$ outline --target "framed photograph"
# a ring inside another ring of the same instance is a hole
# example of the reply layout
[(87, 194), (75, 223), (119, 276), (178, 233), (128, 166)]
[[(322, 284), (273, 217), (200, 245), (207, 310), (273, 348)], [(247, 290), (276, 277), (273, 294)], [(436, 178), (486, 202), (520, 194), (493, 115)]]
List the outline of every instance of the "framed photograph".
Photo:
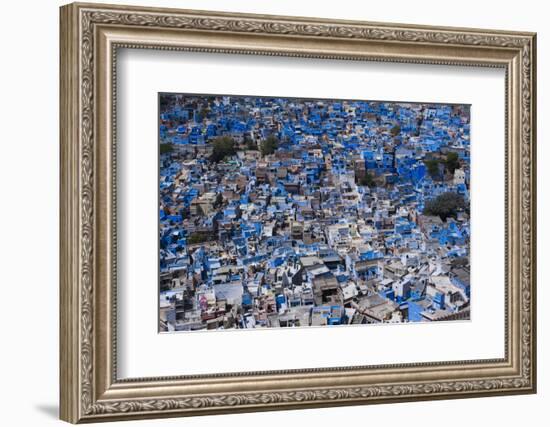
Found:
[(536, 36), (532, 33), (391, 24), (77, 3), (61, 7), (61, 61), (60, 352), (61, 418), (73, 423), (528, 393), (536, 392), (536, 146), (535, 142)]

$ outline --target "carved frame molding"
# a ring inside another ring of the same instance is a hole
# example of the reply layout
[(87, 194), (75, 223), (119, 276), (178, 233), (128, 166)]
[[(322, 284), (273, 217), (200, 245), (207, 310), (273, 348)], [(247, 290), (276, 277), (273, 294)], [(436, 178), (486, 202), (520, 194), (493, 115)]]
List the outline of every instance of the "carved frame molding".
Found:
[[(85, 4), (73, 4), (61, 7), (61, 297), (61, 419), (74, 422), (216, 413), (475, 396), (508, 393), (533, 393), (536, 387), (535, 286), (536, 267), (535, 102), (535, 34), (525, 33), (281, 17)], [(171, 378), (149, 378), (124, 381), (116, 379), (116, 231), (115, 139), (116, 119), (116, 53), (118, 48), (164, 49), (359, 60), (502, 67), (507, 70), (507, 119), (506, 216), (507, 302), (506, 357), (501, 360), (432, 363), (374, 367), (338, 368)], [(285, 378), (296, 380), (299, 386), (283, 387)]]

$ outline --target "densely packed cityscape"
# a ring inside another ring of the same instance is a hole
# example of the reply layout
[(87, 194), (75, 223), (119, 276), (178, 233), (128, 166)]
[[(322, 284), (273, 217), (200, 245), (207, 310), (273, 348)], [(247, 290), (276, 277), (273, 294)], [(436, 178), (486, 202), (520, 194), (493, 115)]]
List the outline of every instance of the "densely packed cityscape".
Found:
[(159, 94), (159, 147), (160, 331), (184, 331), (459, 320), (470, 318), (469, 210), (470, 162), (470, 106), (464, 105), (171, 94)]

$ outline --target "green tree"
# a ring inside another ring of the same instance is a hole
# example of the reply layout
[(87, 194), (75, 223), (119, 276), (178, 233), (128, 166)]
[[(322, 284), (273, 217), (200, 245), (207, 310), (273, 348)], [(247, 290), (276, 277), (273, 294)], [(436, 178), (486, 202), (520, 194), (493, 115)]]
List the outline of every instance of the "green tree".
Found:
[(368, 172), (366, 172), (365, 176), (360, 179), (359, 182), (360, 185), (365, 186), (372, 187), (376, 185), (376, 183), (372, 174)]
[(255, 141), (252, 140), (249, 136), (245, 136), (243, 140), (243, 143), (247, 150), (258, 150), (258, 147)]
[(455, 170), (459, 168), (460, 167), (460, 163), (458, 154), (455, 152), (449, 152), (446, 157), (445, 164), (445, 166), (449, 173), (453, 174)]
[(174, 148), (173, 145), (174, 144), (166, 143), (161, 143), (159, 147), (160, 154), (163, 154), (172, 152)]
[(424, 162), (428, 171), (428, 172), (432, 178), (432, 179), (436, 179), (439, 175), (439, 161), (435, 159), (431, 159), (429, 160), (425, 160)]
[(215, 208), (219, 208), (223, 203), (223, 194), (220, 192), (218, 192), (216, 196), (215, 203), (214, 201), (214, 206)]
[(210, 234), (202, 232), (194, 232), (188, 237), (187, 242), (189, 244), (197, 244), (205, 242), (212, 240), (212, 236)]
[(195, 115), (194, 117), (196, 122), (199, 123), (203, 121), (211, 111), (209, 107), (205, 107), (203, 108), (195, 111)]
[(227, 136), (223, 136), (215, 139), (212, 144), (213, 146), (213, 151), (210, 160), (216, 163), (222, 160), (228, 156), (236, 155), (235, 143), (233, 139)]
[(445, 192), (433, 199), (426, 202), (424, 210), (424, 215), (439, 216), (444, 222), (449, 217), (456, 217), (457, 212), (465, 209), (465, 202), (463, 197), (457, 193), (451, 192)]
[(396, 136), (401, 132), (401, 126), (399, 124), (395, 124), (390, 130), (390, 134), (395, 137)]
[(269, 155), (274, 153), (278, 147), (279, 143), (279, 141), (277, 137), (273, 135), (269, 135), (265, 140), (261, 142), (260, 146), (260, 150), (263, 157), (264, 156)]

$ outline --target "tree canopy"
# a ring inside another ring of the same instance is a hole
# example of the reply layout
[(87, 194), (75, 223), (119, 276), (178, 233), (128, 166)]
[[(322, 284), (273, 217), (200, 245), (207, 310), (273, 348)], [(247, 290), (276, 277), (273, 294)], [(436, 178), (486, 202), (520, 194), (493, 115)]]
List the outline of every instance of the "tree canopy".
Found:
[(449, 217), (456, 217), (457, 212), (466, 208), (464, 198), (460, 194), (452, 192), (445, 192), (433, 199), (426, 202), (424, 210), (425, 215), (439, 216), (444, 222)]
[(161, 143), (159, 147), (160, 153), (161, 154), (169, 153), (173, 151), (173, 144), (165, 143)]
[(424, 161), (427, 168), (428, 172), (432, 179), (436, 179), (441, 178), (440, 173), (439, 165), (442, 164), (447, 172), (448, 172), (452, 175), (456, 169), (460, 168), (460, 163), (458, 154), (455, 152), (448, 152), (445, 159), (429, 159)]
[(215, 203), (214, 201), (214, 206), (215, 208), (219, 208), (223, 203), (223, 194), (220, 192), (218, 192), (216, 196)]
[(438, 160), (434, 159), (429, 159), (431, 160), (425, 160), (424, 162), (426, 166), (428, 172), (432, 179), (438, 178), (439, 174), (439, 164)]
[(376, 183), (372, 174), (368, 172), (366, 172), (365, 176), (364, 176), (359, 180), (359, 184), (363, 186), (365, 186), (372, 187), (376, 185)]
[(258, 146), (257, 145), (250, 137), (246, 136), (244, 136), (243, 143), (247, 150), (258, 150)]
[(279, 139), (275, 136), (273, 135), (269, 135), (265, 140), (261, 142), (260, 147), (261, 154), (264, 156), (269, 155), (274, 153), (278, 147), (279, 143)]
[(446, 169), (453, 175), (454, 171), (460, 167), (459, 157), (457, 153), (455, 152), (449, 152), (446, 157), (445, 164)]
[(235, 141), (231, 138), (226, 136), (215, 138), (212, 144), (213, 146), (213, 151), (210, 160), (216, 163), (224, 159), (225, 157), (234, 155), (236, 154)]
[(210, 233), (202, 232), (193, 232), (187, 239), (187, 243), (191, 245), (196, 244), (202, 243), (213, 240), (214, 236), (213, 237)]
[(399, 124), (395, 124), (390, 130), (391, 135), (393, 136), (397, 136), (401, 131), (401, 126)]

